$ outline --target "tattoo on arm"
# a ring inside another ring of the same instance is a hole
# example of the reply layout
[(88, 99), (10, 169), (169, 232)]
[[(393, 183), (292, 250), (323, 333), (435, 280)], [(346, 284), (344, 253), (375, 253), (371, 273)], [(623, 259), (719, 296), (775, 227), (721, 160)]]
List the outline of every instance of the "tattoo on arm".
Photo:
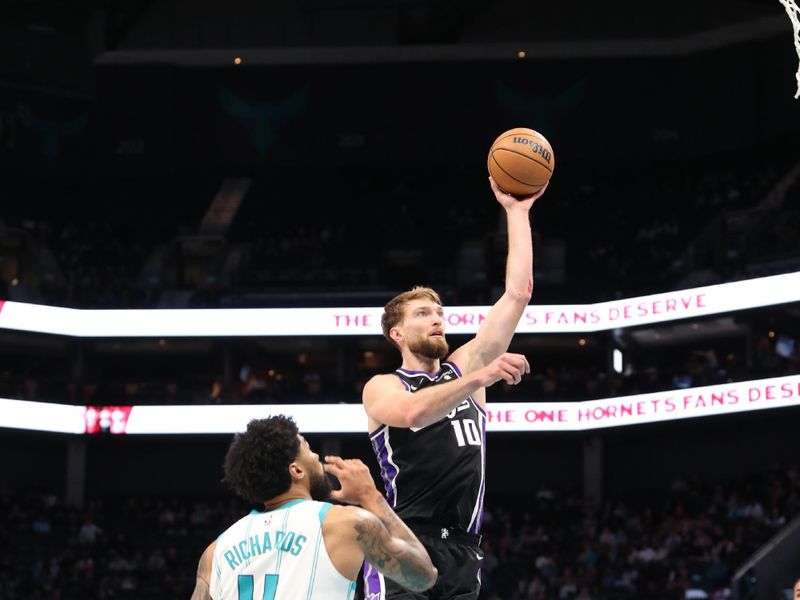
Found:
[(357, 539), (364, 551), (365, 558), (382, 573), (406, 588), (413, 591), (422, 591), (429, 588), (431, 584), (431, 573), (432, 565), (426, 552), (419, 542), (419, 549), (415, 548), (409, 543), (404, 540), (392, 536), (382, 522), (377, 519), (370, 519), (355, 524)]
[(367, 524), (356, 524), (355, 528), (357, 532), (357, 540), (361, 542), (370, 563), (379, 568), (385, 568), (387, 564), (391, 562), (392, 556), (385, 547), (380, 525), (374, 522)]

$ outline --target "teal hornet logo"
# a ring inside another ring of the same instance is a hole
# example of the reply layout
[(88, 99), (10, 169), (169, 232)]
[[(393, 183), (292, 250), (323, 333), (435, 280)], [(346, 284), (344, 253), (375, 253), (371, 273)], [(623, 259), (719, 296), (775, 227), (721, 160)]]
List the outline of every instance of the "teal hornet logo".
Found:
[(237, 120), (245, 126), (251, 128), (251, 140), (255, 146), (259, 159), (264, 159), (275, 138), (275, 130), (288, 122), (291, 118), (300, 115), (306, 108), (308, 97), (308, 88), (304, 87), (292, 92), (282, 100), (273, 103), (248, 101), (240, 97), (223, 87), (220, 91), (220, 99), (225, 112), (231, 117)]
[(71, 118), (60, 120), (41, 117), (35, 114), (27, 104), (17, 104), (17, 116), (22, 126), (31, 131), (38, 142), (38, 147), (48, 164), (53, 165), (61, 155), (63, 143), (72, 137), (78, 136), (85, 130), (89, 119), (88, 112)]
[(552, 96), (530, 95), (520, 92), (500, 81), (495, 81), (494, 86), (495, 96), (499, 105), (504, 109), (520, 118), (521, 122), (529, 124), (546, 135), (551, 134), (558, 124), (562, 116), (576, 109), (584, 99), (589, 87), (587, 81), (580, 81), (573, 84), (562, 91)]

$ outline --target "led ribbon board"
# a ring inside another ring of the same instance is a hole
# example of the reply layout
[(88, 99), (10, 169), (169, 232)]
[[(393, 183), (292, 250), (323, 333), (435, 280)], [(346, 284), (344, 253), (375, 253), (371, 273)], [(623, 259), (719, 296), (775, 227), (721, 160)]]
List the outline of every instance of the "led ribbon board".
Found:
[[(219, 309), (81, 310), (6, 301), (0, 305), (0, 328), (79, 337), (199, 337), (380, 335), (381, 307), (348, 308)], [(532, 305), (527, 308), (517, 328), (517, 333), (546, 333), (591, 332), (664, 322), (800, 301), (800, 272), (593, 304), (567, 305)], [(491, 308), (487, 306), (447, 306), (445, 310), (446, 329), (449, 334), (474, 334)]]
[[(0, 427), (69, 433), (128, 434), (229, 434), (244, 430), (249, 420), (279, 414), (292, 416), (303, 433), (367, 433), (367, 419), (361, 404), (273, 405), (246, 405), (87, 407), (0, 399)], [(579, 402), (554, 402), (488, 403), (488, 432), (530, 431), (581, 431), (714, 416), (786, 407), (800, 406), (800, 375)]]
[(0, 399), (0, 427), (37, 431), (76, 434), (86, 433), (85, 417), (86, 407), (82, 406), (67, 405), (7, 399)]

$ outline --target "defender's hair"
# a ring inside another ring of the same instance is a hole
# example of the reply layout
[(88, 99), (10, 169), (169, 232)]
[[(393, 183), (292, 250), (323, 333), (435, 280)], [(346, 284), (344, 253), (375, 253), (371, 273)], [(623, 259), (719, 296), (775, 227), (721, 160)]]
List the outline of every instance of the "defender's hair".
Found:
[(251, 420), (248, 424), (246, 431), (235, 435), (227, 452), (224, 463), (224, 479), (238, 495), (253, 503), (260, 504), (287, 491), (291, 485), (288, 467), (296, 458), (300, 449), (297, 426), (291, 418), (282, 415), (268, 418)]

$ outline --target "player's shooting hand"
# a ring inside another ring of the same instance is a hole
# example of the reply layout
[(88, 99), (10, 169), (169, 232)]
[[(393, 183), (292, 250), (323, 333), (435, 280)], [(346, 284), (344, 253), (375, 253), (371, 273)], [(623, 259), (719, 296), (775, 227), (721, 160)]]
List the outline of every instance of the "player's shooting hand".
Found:
[(518, 197), (508, 194), (499, 188), (493, 178), (490, 175), (489, 182), (497, 200), (506, 210), (529, 210), (535, 201), (544, 194), (549, 182), (540, 190), (534, 194), (526, 197)]
[(488, 387), (501, 380), (511, 385), (519, 384), (523, 375), (530, 373), (530, 366), (528, 360), (524, 355), (511, 353), (504, 353), (489, 364), (480, 371), (482, 387)]
[(337, 456), (325, 456), (323, 467), (326, 472), (334, 476), (340, 481), (341, 489), (331, 492), (331, 498), (343, 503), (363, 505), (370, 497), (380, 493), (376, 488), (368, 467), (359, 459), (343, 459)]

